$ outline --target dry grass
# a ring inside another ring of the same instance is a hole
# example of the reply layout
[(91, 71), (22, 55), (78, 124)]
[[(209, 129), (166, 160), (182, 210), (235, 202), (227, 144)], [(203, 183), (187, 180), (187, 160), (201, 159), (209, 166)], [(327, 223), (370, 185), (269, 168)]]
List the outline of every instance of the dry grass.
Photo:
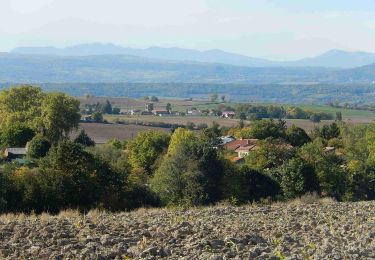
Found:
[[(7, 223), (17, 221), (33, 220), (34, 221), (47, 221), (52, 218), (81, 220), (83, 217), (92, 220), (90, 221), (97, 222), (101, 218), (108, 215), (108, 212), (98, 209), (90, 210), (87, 214), (83, 214), (76, 210), (71, 210), (70, 209), (61, 211), (58, 215), (52, 215), (48, 213), (42, 213), (38, 215), (33, 213), (29, 214), (19, 213), (9, 213), (0, 215), (0, 223)], [(262, 200), (261, 202), (255, 202), (242, 205), (240, 207), (253, 208), (267, 206), (274, 206), (297, 205), (316, 204), (327, 205), (337, 203), (335, 199), (328, 197), (321, 197), (316, 193), (309, 193), (297, 198), (285, 201), (278, 201), (274, 202), (269, 199)], [(207, 208), (202, 206), (203, 207), (183, 208), (179, 207), (155, 208), (139, 208), (133, 211), (129, 212), (130, 215), (143, 216), (151, 214), (166, 213), (170, 213), (191, 209), (197, 210)], [(210, 208), (223, 208), (232, 206), (236, 203), (230, 200), (224, 200), (226, 201), (221, 201), (213, 206), (207, 206)]]

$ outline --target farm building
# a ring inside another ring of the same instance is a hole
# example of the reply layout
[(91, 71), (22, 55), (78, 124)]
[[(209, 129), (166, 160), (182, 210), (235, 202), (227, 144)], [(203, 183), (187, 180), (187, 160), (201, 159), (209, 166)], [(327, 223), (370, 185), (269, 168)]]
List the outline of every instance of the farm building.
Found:
[(223, 111), (222, 113), (222, 117), (227, 118), (234, 118), (235, 116), (235, 112), (233, 111)]
[(170, 112), (166, 110), (153, 110), (152, 113), (157, 116), (165, 116), (170, 115)]
[(4, 156), (5, 156), (7, 160), (21, 159), (25, 157), (27, 152), (27, 149), (25, 148), (6, 148), (4, 151)]

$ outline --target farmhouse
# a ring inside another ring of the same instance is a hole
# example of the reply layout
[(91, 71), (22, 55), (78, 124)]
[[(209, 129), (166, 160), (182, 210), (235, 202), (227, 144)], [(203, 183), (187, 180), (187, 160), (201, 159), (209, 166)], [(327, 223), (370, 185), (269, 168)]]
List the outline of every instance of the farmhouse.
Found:
[(190, 116), (201, 116), (204, 114), (199, 110), (194, 109), (192, 110), (187, 110), (187, 115)]
[(6, 148), (4, 151), (4, 155), (7, 160), (10, 161), (16, 159), (21, 159), (25, 157), (27, 152), (27, 149), (25, 148)]
[(233, 111), (223, 111), (222, 113), (222, 117), (227, 118), (234, 118), (235, 116), (235, 112)]
[(141, 110), (139, 109), (132, 109), (130, 112), (131, 115), (140, 115), (141, 114)]
[(152, 113), (157, 116), (163, 116), (170, 115), (170, 112), (166, 110), (153, 110)]
[(254, 145), (256, 145), (258, 141), (258, 139), (236, 139), (238, 140), (234, 140), (223, 145), (223, 148), (230, 151), (236, 152), (237, 149), (241, 147), (246, 147)]

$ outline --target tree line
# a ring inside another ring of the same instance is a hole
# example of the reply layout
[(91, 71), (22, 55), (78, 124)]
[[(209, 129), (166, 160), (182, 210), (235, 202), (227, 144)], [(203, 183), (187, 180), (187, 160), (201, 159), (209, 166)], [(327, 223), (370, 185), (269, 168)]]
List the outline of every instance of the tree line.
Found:
[[(44, 94), (39, 88), (24, 86), (0, 92), (2, 118), (0, 126), (3, 147), (14, 145), (13, 141), (20, 145), (28, 143), (28, 159), (25, 164), (3, 163), (0, 169), (0, 212), (57, 212), (63, 209), (73, 208), (84, 211), (93, 208), (98, 208), (116, 211), (148, 206), (185, 206), (208, 205), (225, 200), (237, 205), (264, 199), (281, 200), (297, 197), (309, 192), (316, 192), (322, 196), (334, 197), (338, 200), (369, 200), (375, 198), (375, 125), (349, 125), (339, 122), (324, 126), (309, 133), (295, 126), (287, 127), (283, 120), (257, 120), (248, 125), (226, 129), (216, 124), (197, 131), (179, 127), (170, 133), (154, 131), (140, 132), (136, 138), (128, 141), (112, 140), (103, 145), (96, 145), (83, 131), (74, 139), (69, 138), (69, 132), (76, 127), (79, 121), (79, 105), (75, 99), (59, 93)], [(234, 154), (222, 147), (219, 136), (232, 135), (238, 138), (254, 138), (259, 139), (256, 149), (246, 156), (242, 165), (230, 162)], [(16, 132), (16, 139), (7, 129), (29, 129)], [(38, 97), (39, 101), (28, 98), (32, 95)]]

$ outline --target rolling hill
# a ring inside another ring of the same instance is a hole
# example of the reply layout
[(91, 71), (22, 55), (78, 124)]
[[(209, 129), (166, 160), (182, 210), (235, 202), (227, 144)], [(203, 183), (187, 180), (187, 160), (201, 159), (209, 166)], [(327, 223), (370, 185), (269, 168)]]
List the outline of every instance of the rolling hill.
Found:
[(66, 56), (80, 56), (103, 55), (129, 55), (163, 60), (199, 62), (219, 63), (238, 66), (255, 67), (317, 67), (340, 68), (352, 68), (367, 65), (375, 62), (375, 54), (363, 52), (350, 52), (338, 50), (332, 50), (315, 57), (306, 58), (299, 60), (282, 62), (250, 57), (243, 55), (231, 53), (216, 49), (212, 50), (202, 51), (192, 49), (152, 47), (144, 49), (128, 48), (111, 44), (91, 43), (72, 46), (64, 48), (48, 47), (21, 47), (13, 49), (11, 52), (15, 54), (51, 55)]
[(157, 59), (153, 59), (127, 55), (104, 55), (82, 56), (68, 56), (25, 54), (2, 53), (0, 56), (0, 82), (21, 82), (25, 83), (40, 82), (146, 82), (150, 83), (165, 82), (206, 83), (257, 83), (261, 84), (278, 83), (309, 83), (316, 82), (321, 76), (335, 70), (316, 67), (315, 68), (297, 67), (272, 67), (268, 68), (262, 67), (253, 68), (236, 66), (216, 63), (207, 63), (183, 61), (169, 61)]

